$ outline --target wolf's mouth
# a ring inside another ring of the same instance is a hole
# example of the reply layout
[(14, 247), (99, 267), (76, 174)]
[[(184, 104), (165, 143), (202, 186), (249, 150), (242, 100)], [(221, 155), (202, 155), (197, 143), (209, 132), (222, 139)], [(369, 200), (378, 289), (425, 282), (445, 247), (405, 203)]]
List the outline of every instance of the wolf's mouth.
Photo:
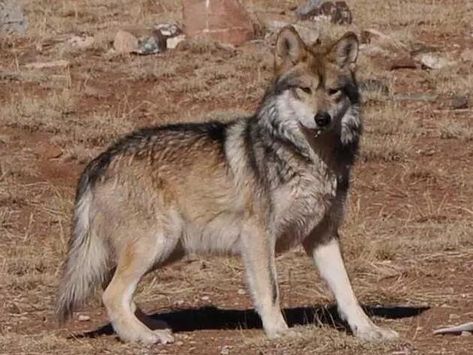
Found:
[(321, 127), (319, 127), (314, 129), (314, 137), (316, 138), (320, 136), (320, 135), (328, 130), (328, 127), (319, 128)]

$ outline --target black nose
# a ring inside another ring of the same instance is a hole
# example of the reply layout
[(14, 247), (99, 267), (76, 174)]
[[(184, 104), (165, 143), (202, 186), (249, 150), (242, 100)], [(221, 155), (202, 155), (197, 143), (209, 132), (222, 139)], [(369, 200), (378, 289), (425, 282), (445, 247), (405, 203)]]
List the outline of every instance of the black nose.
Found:
[(314, 118), (316, 123), (319, 127), (324, 127), (330, 124), (331, 118), (331, 116), (326, 112), (320, 112), (316, 114)]

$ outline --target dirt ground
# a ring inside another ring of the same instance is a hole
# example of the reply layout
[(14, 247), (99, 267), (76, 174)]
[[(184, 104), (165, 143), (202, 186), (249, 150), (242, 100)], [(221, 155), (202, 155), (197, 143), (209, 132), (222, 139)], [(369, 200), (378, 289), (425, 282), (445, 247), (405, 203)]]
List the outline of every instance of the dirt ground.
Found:
[[(192, 42), (179, 49), (152, 56), (110, 55), (110, 42), (118, 29), (149, 28), (158, 21), (181, 20), (180, 0), (32, 1), (24, 1), (31, 28), (26, 37), (0, 37), (0, 354), (78, 353), (165, 354), (469, 354), (473, 349), (473, 336), (433, 336), (432, 331), (443, 326), (473, 321), (473, 97), (469, 96), (469, 105), (453, 109), (452, 97), (471, 95), (473, 87), (473, 58), (462, 55), (473, 48), (473, 2), (466, 0), (425, 0), (347, 1), (353, 12), (354, 24), (347, 27), (336, 26), (335, 31), (378, 29), (412, 52), (422, 46), (453, 63), (436, 71), (423, 68), (389, 70), (388, 62), (396, 57), (396, 49), (389, 49), (386, 58), (360, 51), (359, 80), (376, 79), (389, 89), (364, 92), (365, 131), (361, 154), (355, 170), (347, 217), (342, 232), (346, 262), (359, 300), (379, 324), (393, 328), (402, 335), (399, 342), (370, 345), (354, 339), (337, 317), (331, 298), (310, 261), (299, 248), (277, 258), (282, 304), (289, 324), (299, 329), (299, 336), (271, 342), (266, 340), (245, 289), (242, 265), (237, 258), (204, 258), (195, 256), (148, 275), (139, 287), (138, 301), (147, 312), (170, 323), (176, 335), (175, 344), (148, 347), (120, 342), (111, 330), (97, 295), (63, 327), (58, 327), (53, 311), (58, 275), (69, 236), (71, 210), (76, 181), (85, 164), (121, 134), (146, 125), (178, 121), (195, 121), (215, 117), (223, 119), (254, 110), (271, 76), (272, 50), (266, 41), (254, 41), (234, 50), (208, 42)], [(245, 4), (256, 14), (289, 14), (298, 1), (246, 0)], [(85, 33), (95, 37), (95, 42), (89, 49), (75, 49), (66, 43), (71, 36)], [(46, 69), (28, 69), (27, 63), (67, 59), (71, 66)]]

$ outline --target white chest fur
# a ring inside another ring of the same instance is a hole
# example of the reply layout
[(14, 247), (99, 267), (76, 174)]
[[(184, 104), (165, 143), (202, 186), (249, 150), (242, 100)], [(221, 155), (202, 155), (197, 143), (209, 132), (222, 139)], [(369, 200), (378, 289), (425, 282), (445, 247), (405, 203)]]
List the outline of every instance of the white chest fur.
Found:
[(337, 189), (337, 179), (336, 175), (328, 170), (323, 169), (315, 174), (309, 173), (301, 175), (289, 183), (282, 186), (275, 191), (274, 198), (274, 210), (277, 251), (283, 251), (298, 244), (320, 223), (327, 213), (329, 213), (333, 203), (336, 199)]

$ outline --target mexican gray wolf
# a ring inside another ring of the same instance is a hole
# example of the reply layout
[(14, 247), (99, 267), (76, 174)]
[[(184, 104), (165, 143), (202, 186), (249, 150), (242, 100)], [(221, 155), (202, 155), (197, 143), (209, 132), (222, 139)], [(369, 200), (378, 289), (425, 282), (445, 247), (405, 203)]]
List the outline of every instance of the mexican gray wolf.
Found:
[(342, 318), (347, 322), (355, 336), (369, 342), (397, 338), (396, 332), (376, 326), (361, 308), (353, 292), (340, 250), (338, 230), (342, 222), (351, 169), (357, 154), (362, 127), (359, 110), (360, 100), (354, 71), (358, 52), (358, 38), (350, 31), (331, 44), (305, 44), (292, 26), (281, 29), (276, 42), (274, 77), (254, 115), (225, 122), (174, 124), (142, 129), (120, 139), (91, 162), (81, 175), (76, 194), (72, 235), (58, 290), (57, 315), (64, 322), (97, 286), (104, 286), (103, 302), (114, 329), (122, 340), (149, 344), (173, 342), (170, 329), (151, 329), (136, 316), (140, 312), (132, 298), (140, 279), (152, 270), (180, 259), (189, 253), (206, 254), (239, 254), (243, 260), (253, 301), (268, 338), (274, 338), (290, 333), (280, 308), (274, 255), (301, 244), (315, 264), (334, 295)]

